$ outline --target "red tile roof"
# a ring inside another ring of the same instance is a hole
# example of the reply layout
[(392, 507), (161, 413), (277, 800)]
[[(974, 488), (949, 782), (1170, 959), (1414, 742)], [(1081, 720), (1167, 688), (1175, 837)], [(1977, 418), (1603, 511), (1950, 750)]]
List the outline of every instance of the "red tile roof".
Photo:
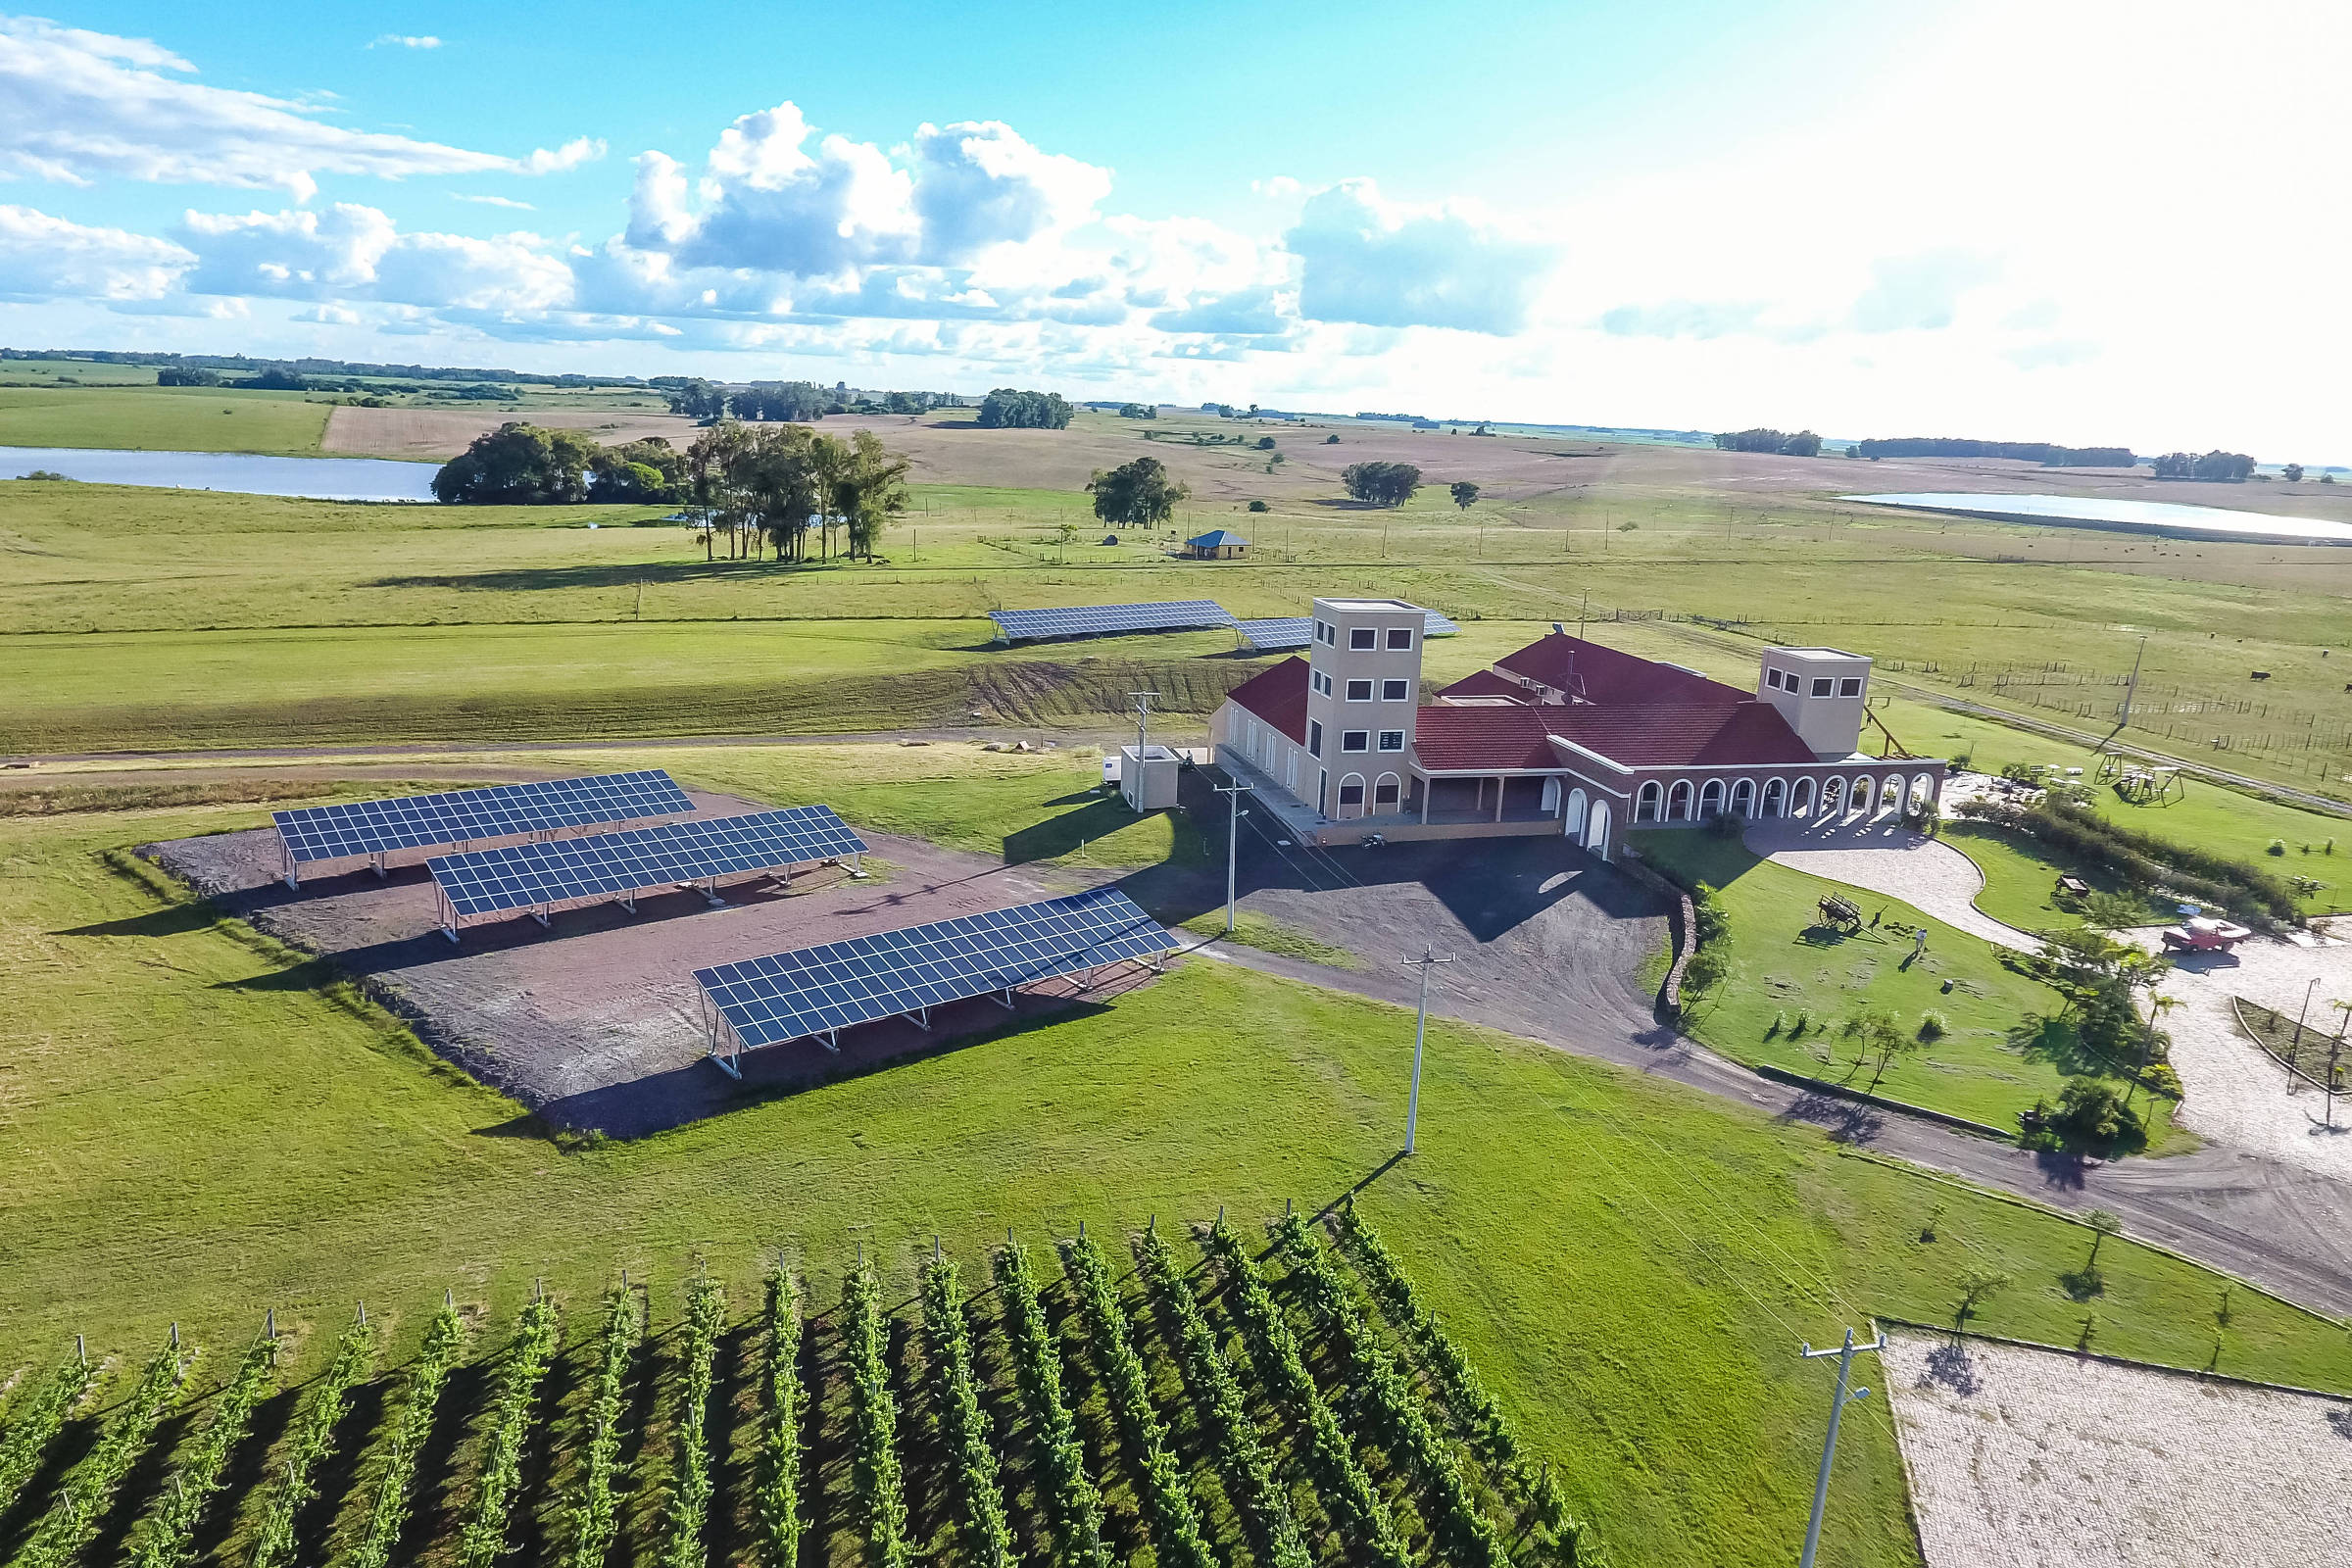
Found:
[(1535, 695), (1524, 686), (1496, 674), (1492, 670), (1480, 670), (1441, 690), (1437, 695), (1441, 701), (1465, 698), (1482, 699), (1506, 699), (1523, 703), (1532, 701)]
[(1308, 669), (1307, 662), (1293, 656), (1255, 675), (1227, 693), (1231, 700), (1298, 744), (1305, 745)]
[(1564, 710), (1516, 705), (1467, 706), (1433, 705), (1420, 708), (1416, 712), (1415, 757), (1419, 766), (1434, 772), (1545, 769), (1561, 766), (1561, 759), (1547, 740), (1547, 719)]
[(1572, 699), (1602, 706), (1635, 705), (1727, 705), (1751, 699), (1751, 694), (1678, 667), (1623, 653), (1614, 649), (1555, 632), (1496, 662), (1496, 667), (1526, 676), (1544, 685), (1569, 693)]
[(1751, 698), (1728, 706), (1688, 704), (1623, 707), (1572, 705), (1540, 709), (1552, 733), (1626, 766), (1669, 766), (1814, 761), (1814, 754), (1771, 704)]

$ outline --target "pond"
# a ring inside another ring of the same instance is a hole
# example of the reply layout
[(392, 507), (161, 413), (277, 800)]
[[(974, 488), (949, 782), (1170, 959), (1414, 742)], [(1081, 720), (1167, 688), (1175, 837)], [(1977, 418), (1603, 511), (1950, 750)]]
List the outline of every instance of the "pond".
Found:
[(1894, 508), (2007, 520), (2161, 533), (2180, 537), (2280, 543), (2352, 544), (2352, 523), (2181, 504), (2094, 497), (1984, 493), (1893, 493), (1842, 496), (1841, 500)]
[(437, 464), (365, 459), (314, 459), (221, 453), (0, 447), (0, 479), (13, 479), (35, 470), (53, 471), (83, 482), (353, 501), (432, 502), (431, 485)]

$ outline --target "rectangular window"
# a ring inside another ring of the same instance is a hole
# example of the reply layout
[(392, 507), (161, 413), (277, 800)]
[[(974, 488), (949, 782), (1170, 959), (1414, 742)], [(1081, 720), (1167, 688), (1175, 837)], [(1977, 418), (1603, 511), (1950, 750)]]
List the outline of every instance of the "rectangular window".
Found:
[(1766, 669), (1766, 684), (1773, 689), (1779, 689), (1782, 684), (1782, 672), (1776, 668)]
[(1348, 682), (1347, 700), (1350, 702), (1368, 702), (1372, 700), (1373, 688), (1373, 681), (1369, 679), (1352, 679)]
[(1376, 648), (1376, 629), (1368, 627), (1350, 628), (1349, 637), (1349, 649), (1355, 651), (1368, 651)]
[(1369, 732), (1361, 730), (1343, 731), (1342, 749), (1344, 753), (1363, 753), (1369, 749)]
[(1814, 697), (1827, 697), (1831, 695), (1833, 690), (1833, 680), (1824, 676), (1813, 680), (1810, 695)]
[(1318, 758), (1322, 757), (1323, 732), (1320, 722), (1309, 718), (1307, 729), (1307, 749), (1310, 755)]
[(1361, 779), (1350, 781), (1344, 781), (1340, 787), (1339, 804), (1344, 807), (1360, 807), (1363, 803), (1364, 788)]
[(1313, 671), (1310, 675), (1310, 684), (1315, 694), (1328, 697), (1332, 692), (1332, 683), (1329, 675), (1321, 671)]
[(1330, 644), (1334, 642), (1332, 627), (1328, 624), (1317, 619), (1313, 624), (1313, 637), (1316, 642)]
[(1411, 695), (1410, 682), (1406, 679), (1385, 679), (1382, 683), (1382, 701), (1398, 702), (1409, 700)]
[(1399, 800), (1399, 783), (1393, 778), (1384, 777), (1375, 787), (1375, 805), (1382, 807), (1396, 807)]
[(1391, 651), (1409, 651), (1413, 645), (1413, 633), (1410, 629), (1400, 628), (1392, 628), (1387, 631), (1386, 646)]
[(1382, 730), (1379, 737), (1378, 749), (1383, 752), (1401, 752), (1404, 747), (1404, 732), (1400, 730)]
[(1838, 695), (1842, 697), (1859, 697), (1862, 691), (1862, 680), (1858, 677), (1847, 677), (1840, 681)]

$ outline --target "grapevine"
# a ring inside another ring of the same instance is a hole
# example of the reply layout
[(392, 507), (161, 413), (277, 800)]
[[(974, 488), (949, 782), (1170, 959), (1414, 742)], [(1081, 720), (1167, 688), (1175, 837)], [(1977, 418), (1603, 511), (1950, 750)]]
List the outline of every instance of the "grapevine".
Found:
[(798, 1374), (803, 1316), (797, 1284), (780, 1262), (767, 1275), (764, 1316), (766, 1359), (761, 1387), (760, 1452), (757, 1479), (761, 1556), (765, 1568), (796, 1568), (802, 1530), (800, 1511), (801, 1427), (805, 1395)]
[(1096, 1359), (1109, 1388), (1122, 1434), (1135, 1454), (1154, 1527), (1158, 1562), (1180, 1568), (1215, 1568), (1215, 1561), (1200, 1532), (1198, 1512), (1179, 1463), (1167, 1447), (1165, 1429), (1151, 1400), (1148, 1372), (1130, 1341), (1124, 1312), (1099, 1250), (1084, 1237), (1061, 1244), (1062, 1262), (1088, 1318)]
[(1318, 1318), (1338, 1332), (1388, 1449), (1409, 1460), (1439, 1504), (1437, 1530), (1446, 1561), (1474, 1568), (1508, 1568), (1507, 1547), (1481, 1508), (1451, 1449), (1429, 1425), (1422, 1404), (1387, 1348), (1369, 1328), (1324, 1251), (1300, 1216), (1293, 1212), (1278, 1227), (1285, 1252)]
[(988, 1416), (980, 1404), (972, 1361), (972, 1352), (956, 1264), (943, 1260), (932, 1263), (923, 1278), (923, 1316), (942, 1388), (943, 1426), (955, 1457), (967, 1560), (986, 1568), (1011, 1568), (1015, 1560), (1012, 1537), (1005, 1514)]
[(1355, 1456), (1350, 1444), (1305, 1367), (1298, 1343), (1246, 1250), (1221, 1218), (1209, 1233), (1208, 1247), (1225, 1275), (1251, 1347), (1252, 1360), (1302, 1414), (1308, 1428), (1311, 1460), (1327, 1504), (1359, 1537), (1365, 1558), (1386, 1568), (1408, 1568), (1409, 1560), (1390, 1514)]
[(712, 1488), (708, 1425), (717, 1338), (723, 1326), (726, 1300), (724, 1287), (703, 1275), (688, 1286), (684, 1350), (685, 1376), (675, 1446), (675, 1480), (671, 1494), (667, 1533), (660, 1558), (665, 1568), (696, 1568), (707, 1560), (704, 1533)]
[(91, 1386), (97, 1369), (79, 1354), (60, 1365), (45, 1384), (19, 1396), (5, 1431), (0, 1433), (0, 1516), (6, 1516), (25, 1485), (38, 1473), (45, 1453), (70, 1413)]
[(519, 1314), (515, 1333), (505, 1353), (492, 1402), (492, 1418), (477, 1488), (461, 1531), (458, 1553), (459, 1568), (489, 1568), (505, 1547), (512, 1505), (520, 1484), (522, 1454), (538, 1394), (558, 1345), (557, 1314), (554, 1303), (542, 1296), (529, 1302)]
[(1024, 1249), (1010, 1243), (996, 1255), (995, 1272), (1004, 1297), (1016, 1373), (1036, 1440), (1042, 1488), (1048, 1497), (1062, 1563), (1068, 1568), (1112, 1568), (1112, 1558), (1102, 1544), (1102, 1498), (1086, 1469), (1084, 1452), (1060, 1390), (1058, 1354), (1038, 1298)]
[(248, 1562), (248, 1568), (284, 1568), (294, 1555), (296, 1523), (303, 1507), (317, 1494), (313, 1476), (332, 1452), (334, 1436), (346, 1413), (348, 1394), (368, 1370), (373, 1347), (373, 1329), (362, 1319), (345, 1332), (327, 1370), (307, 1394), (297, 1411), (288, 1440), (285, 1469), (271, 1494)]
[(855, 1405), (855, 1477), (872, 1559), (883, 1568), (904, 1568), (913, 1560), (907, 1541), (903, 1480), (896, 1448), (896, 1406), (885, 1358), (886, 1331), (880, 1309), (878, 1286), (870, 1264), (861, 1259), (844, 1283), (844, 1326)]
[(68, 1475), (60, 1493), (14, 1560), (11, 1568), (68, 1568), (96, 1533), (119, 1488), (146, 1449), (179, 1385), (185, 1369), (175, 1339), (149, 1361), (138, 1384), (97, 1444)]
[(1207, 1409), (1230, 1492), (1239, 1503), (1257, 1558), (1275, 1568), (1313, 1568), (1286, 1494), (1262, 1446), (1239, 1382), (1219, 1350), (1216, 1338), (1165, 1241), (1150, 1230), (1137, 1248), (1145, 1276), (1178, 1329), (1177, 1341), (1186, 1376), (1196, 1398)]
[(181, 1463), (130, 1553), (132, 1568), (172, 1568), (188, 1559), (207, 1506), (223, 1484), (229, 1458), (250, 1428), (252, 1417), (274, 1377), (277, 1348), (273, 1339), (263, 1337), (249, 1350), (217, 1402), (212, 1419), (190, 1455)]
[(431, 1432), (440, 1394), (466, 1338), (466, 1326), (453, 1304), (447, 1304), (427, 1328), (423, 1346), (406, 1380), (404, 1402), (392, 1425), (385, 1463), (358, 1544), (346, 1559), (345, 1568), (387, 1568), (409, 1514), (412, 1490), (421, 1451)]
[(612, 1487), (620, 1439), (629, 1367), (641, 1338), (642, 1320), (635, 1298), (624, 1288), (615, 1288), (607, 1295), (597, 1372), (589, 1400), (587, 1440), (580, 1490), (569, 1510), (573, 1536), (566, 1560), (569, 1568), (602, 1568), (617, 1530), (617, 1507)]

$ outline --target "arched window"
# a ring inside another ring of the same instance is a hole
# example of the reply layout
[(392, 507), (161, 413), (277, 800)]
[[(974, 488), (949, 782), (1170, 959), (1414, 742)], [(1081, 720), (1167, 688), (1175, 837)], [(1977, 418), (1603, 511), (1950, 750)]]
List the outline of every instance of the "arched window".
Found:
[(1662, 792), (1660, 784), (1655, 779), (1642, 784), (1638, 799), (1636, 812), (1636, 822), (1652, 822), (1658, 819)]
[(1792, 798), (1791, 814), (1801, 818), (1809, 815), (1813, 809), (1815, 794), (1815, 783), (1810, 777), (1797, 781)]
[(1585, 791), (1580, 787), (1571, 790), (1568, 797), (1564, 816), (1564, 833), (1572, 837), (1581, 835), (1585, 826), (1589, 802)]
[(1556, 814), (1559, 808), (1562, 791), (1561, 780), (1555, 776), (1545, 778), (1544, 782), (1541, 803), (1541, 809), (1546, 816)]
[(1685, 820), (1690, 815), (1691, 788), (1689, 780), (1677, 780), (1669, 793), (1667, 815), (1669, 820)]
[(1786, 793), (1786, 781), (1775, 776), (1765, 783), (1762, 800), (1762, 814), (1766, 817), (1777, 817), (1783, 814)]
[(1339, 785), (1337, 817), (1342, 819), (1364, 814), (1365, 782), (1361, 774), (1351, 773), (1344, 776)]
[(1705, 783), (1701, 792), (1699, 811), (1702, 818), (1710, 817), (1722, 809), (1724, 801), (1724, 785), (1720, 779), (1711, 779)]
[(1879, 805), (1882, 811), (1899, 806), (1903, 796), (1904, 780), (1900, 774), (1889, 774), (1885, 777), (1881, 790)]
[(1844, 780), (1838, 777), (1832, 777), (1823, 781), (1821, 788), (1821, 807), (1824, 815), (1838, 814), (1842, 805)]
[[(1611, 815), (1609, 805), (1605, 800), (1595, 800), (1592, 805), (1582, 843), (1584, 847), (1605, 860), (1610, 858), (1609, 846)], [(1647, 787), (1653, 791), (1656, 787), (1654, 782)]]
[(1401, 798), (1401, 781), (1399, 775), (1393, 772), (1380, 774), (1374, 783), (1373, 802), (1375, 811), (1391, 811), (1398, 809)]
[(1909, 793), (1909, 806), (1912, 811), (1925, 812), (1935, 797), (1935, 782), (1933, 776), (1923, 773), (1912, 777)]
[(1868, 775), (1856, 775), (1853, 780), (1849, 808), (1851, 811), (1867, 813), (1872, 810), (1874, 803), (1875, 783)]
[(1754, 804), (1754, 785), (1752, 780), (1744, 778), (1737, 781), (1733, 788), (1731, 809), (1734, 814), (1744, 817), (1752, 814)]

